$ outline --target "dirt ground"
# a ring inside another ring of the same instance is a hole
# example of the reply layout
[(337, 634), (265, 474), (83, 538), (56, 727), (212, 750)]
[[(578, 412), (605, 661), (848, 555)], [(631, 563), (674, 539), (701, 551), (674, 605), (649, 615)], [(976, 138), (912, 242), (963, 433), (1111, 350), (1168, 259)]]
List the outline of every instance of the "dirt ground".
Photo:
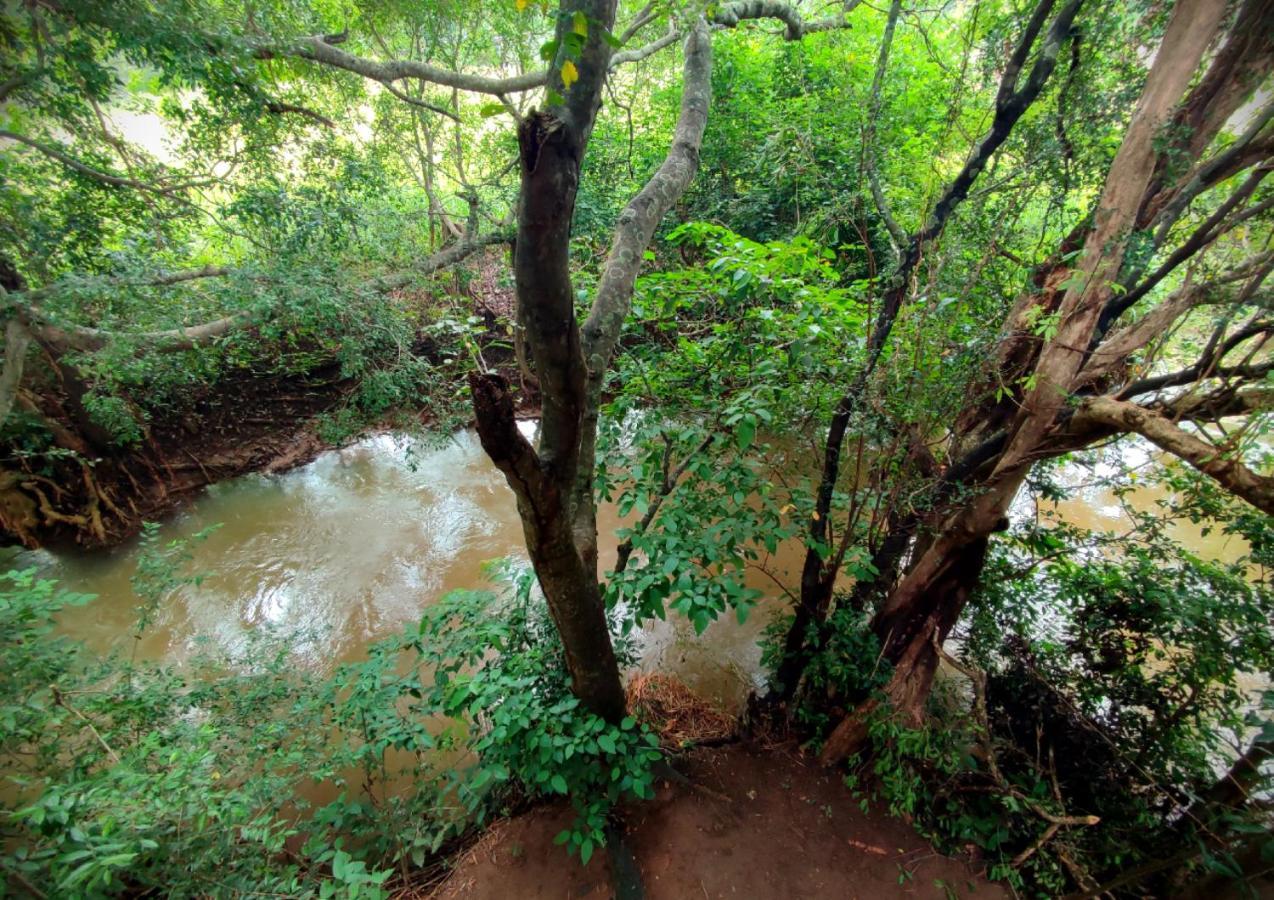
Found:
[[(645, 900), (798, 898), (802, 900), (900, 897), (975, 898), (1008, 897), (1007, 892), (977, 876), (966, 863), (938, 855), (908, 825), (881, 812), (864, 813), (839, 778), (792, 752), (733, 746), (696, 752), (678, 767), (691, 781), (661, 783), (655, 800), (632, 808), (625, 837), (640, 874)], [(573, 817), (566, 805), (540, 808), (497, 825), (460, 858), (450, 878), (434, 893), (437, 900), (499, 898), (614, 898), (610, 858), (599, 852), (585, 868), (551, 840)]]

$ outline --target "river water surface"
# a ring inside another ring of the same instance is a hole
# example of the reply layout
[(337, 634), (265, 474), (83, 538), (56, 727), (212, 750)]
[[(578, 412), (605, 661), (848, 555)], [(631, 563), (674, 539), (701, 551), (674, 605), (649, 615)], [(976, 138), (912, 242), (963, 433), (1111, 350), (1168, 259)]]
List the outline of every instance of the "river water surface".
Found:
[[(176, 662), (201, 650), (222, 650), (232, 655), (252, 631), (267, 625), (293, 637), (297, 663), (321, 671), (362, 656), (366, 645), (419, 620), (422, 609), (453, 589), (483, 587), (482, 563), (504, 557), (526, 561), (522, 532), (512, 493), (471, 432), (460, 432), (440, 446), (389, 434), (369, 438), (343, 450), (324, 453), (308, 465), (280, 475), (249, 475), (216, 485), (160, 527), (164, 543), (217, 526), (208, 537), (192, 543), (187, 571), (202, 580), (175, 589), (161, 604), (138, 646), (139, 657)], [(775, 606), (760, 605), (744, 625), (726, 615), (698, 639), (682, 616), (655, 623), (639, 636), (640, 668), (675, 674), (707, 698), (732, 709), (760, 682), (760, 652), (757, 641)], [(35, 566), (68, 589), (98, 595), (97, 600), (62, 614), (62, 629), (100, 652), (131, 648), (139, 601), (129, 582), (137, 567), (137, 541), (100, 553), (5, 551), (8, 568)], [(604, 570), (615, 563), (614, 531), (622, 525), (612, 505), (599, 509), (600, 561)], [(792, 546), (766, 565), (777, 578), (788, 580), (800, 549)], [(779, 592), (772, 577), (755, 571), (749, 582), (770, 596)]]
[[(187, 572), (203, 576), (198, 584), (182, 585), (165, 598), (137, 647), (140, 657), (176, 662), (202, 649), (234, 653), (252, 631), (268, 626), (293, 636), (297, 663), (321, 672), (363, 655), (366, 645), (419, 620), (422, 609), (455, 588), (485, 587), (482, 563), (504, 557), (527, 558), (512, 494), (472, 432), (459, 432), (444, 443), (425, 444), (395, 435), (374, 436), (340, 451), (326, 452), (308, 465), (280, 475), (249, 475), (216, 485), (161, 526), (162, 541), (185, 538), (217, 525), (209, 536), (192, 544)], [(801, 547), (793, 542), (748, 578), (765, 595), (745, 624), (725, 615), (697, 639), (682, 616), (654, 623), (639, 637), (639, 668), (675, 674), (697, 692), (727, 708), (736, 708), (761, 679), (759, 636), (771, 616), (789, 606), (781, 586), (797, 584)], [(99, 652), (131, 647), (139, 601), (129, 583), (137, 564), (138, 542), (95, 554), (6, 550), (0, 565), (37, 567), (69, 589), (98, 595), (97, 601), (64, 612), (62, 627)], [(1162, 495), (1147, 487), (1124, 499), (1085, 482), (1107, 472), (1072, 466), (1060, 474), (1072, 498), (1055, 506), (1018, 503), (1014, 517), (1049, 514), (1094, 530), (1116, 530), (1127, 522), (1122, 503), (1146, 508)], [(1241, 541), (1185, 524), (1176, 536), (1199, 554), (1232, 560), (1247, 550)], [(619, 518), (611, 505), (598, 510), (602, 569), (613, 566)], [(1150, 460), (1134, 444), (1115, 464), (1127, 468)]]

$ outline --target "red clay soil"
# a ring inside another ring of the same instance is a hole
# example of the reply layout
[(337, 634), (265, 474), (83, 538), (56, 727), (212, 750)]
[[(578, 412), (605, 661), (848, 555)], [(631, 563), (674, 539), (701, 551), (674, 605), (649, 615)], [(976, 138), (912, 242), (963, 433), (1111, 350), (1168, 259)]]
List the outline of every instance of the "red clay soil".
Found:
[[(839, 778), (791, 752), (735, 746), (697, 751), (678, 767), (692, 783), (662, 783), (654, 800), (631, 809), (626, 838), (639, 869), (646, 900), (799, 898), (803, 900), (900, 897), (1006, 898), (1008, 892), (976, 875), (966, 863), (941, 856), (904, 823), (881, 812), (864, 813)], [(585, 868), (552, 840), (573, 818), (569, 807), (554, 804), (500, 823), (457, 861), (454, 871), (433, 896), (438, 900), (526, 898), (613, 898), (610, 860), (600, 851)]]

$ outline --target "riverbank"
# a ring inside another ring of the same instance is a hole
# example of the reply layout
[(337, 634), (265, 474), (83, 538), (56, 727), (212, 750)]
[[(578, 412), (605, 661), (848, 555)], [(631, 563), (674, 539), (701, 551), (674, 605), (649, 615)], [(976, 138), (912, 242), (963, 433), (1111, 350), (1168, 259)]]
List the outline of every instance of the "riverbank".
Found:
[[(193, 382), (177, 404), (169, 400), (152, 405), (144, 392), (115, 397), (135, 433), (128, 437), (111, 431), (89, 410), (92, 380), (63, 360), (48, 359), (45, 367), (28, 366), (28, 387), (19, 393), (9, 434), (0, 442), (0, 543), (39, 548), (101, 550), (123, 544), (139, 532), (143, 522), (167, 519), (210, 486), (252, 473), (278, 474), (307, 464), (324, 451), (346, 446), (365, 436), (436, 426), (448, 431), (464, 425), (468, 405), (440, 410), (424, 395), (389, 408), (360, 406), (358, 379), (347, 372), (339, 359), (320, 356), (304, 371), (282, 371), (270, 358), (270, 346), (263, 337), (257, 354), (219, 368), (215, 378)], [(517, 381), (517, 368), (506, 327), (513, 313), (512, 290), (500, 282), (501, 252), (492, 248), (472, 258), (464, 284), (458, 278), (450, 295), (480, 328), (475, 340), (484, 366)], [(445, 366), (455, 353), (425, 329), (399, 350), (449, 372), (446, 380), (456, 397), (464, 396), (463, 377)], [(433, 296), (407, 291), (400, 296), (426, 319)], [(537, 415), (536, 403), (523, 395), (520, 416)]]
[(399, 898), (431, 897), (435, 900), (501, 900), (505, 898), (618, 898), (616, 864), (627, 876), (617, 880), (630, 891), (637, 874), (641, 893), (646, 900), (802, 898), (806, 900), (858, 898), (925, 897), (998, 898), (1009, 894), (980, 875), (974, 862), (941, 856), (904, 822), (873, 806), (865, 810), (837, 775), (826, 771), (792, 745), (739, 744), (691, 750), (677, 766), (687, 780), (661, 780), (654, 799), (627, 810), (620, 853), (600, 854), (583, 867), (552, 839), (571, 822), (574, 813), (567, 802), (540, 807), (496, 824), (454, 861), (450, 877), (432, 892), (403, 892)]

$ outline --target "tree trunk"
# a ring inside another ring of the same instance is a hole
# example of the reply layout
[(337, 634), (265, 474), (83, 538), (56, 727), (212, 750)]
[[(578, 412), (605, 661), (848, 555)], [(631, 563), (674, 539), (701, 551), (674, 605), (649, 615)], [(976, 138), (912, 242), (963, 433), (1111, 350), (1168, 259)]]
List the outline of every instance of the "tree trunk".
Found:
[(624, 693), (607, 625), (603, 593), (598, 579), (596, 511), (593, 490), (598, 412), (603, 382), (618, 340), (645, 249), (660, 220), (683, 193), (695, 173), (711, 95), (711, 42), (707, 24), (701, 17), (690, 26), (686, 37), (682, 104), (670, 152), (658, 170), (622, 212), (589, 316), (581, 331), (575, 315), (569, 260), (570, 231), (582, 157), (594, 122), (611, 57), (605, 33), (614, 24), (614, 0), (581, 0), (573, 11), (564, 4), (558, 27), (559, 47), (581, 13), (590, 25), (573, 84), (561, 83), (562, 51), (550, 70), (550, 87), (565, 100), (545, 111), (534, 112), (518, 126), (522, 182), (514, 263), (519, 319), (541, 391), (541, 421), (539, 448), (532, 448), (517, 428), (506, 383), (496, 375), (472, 375), (470, 381), (479, 435), (485, 449), (515, 492), (530, 556), (564, 646), (575, 693), (593, 712), (617, 722), (625, 713)]
[[(582, 160), (601, 100), (601, 89), (609, 66), (610, 49), (602, 34), (614, 24), (614, 0), (583, 0), (564, 9), (558, 24), (559, 52), (550, 70), (550, 88), (564, 99), (546, 110), (534, 111), (518, 125), (521, 181), (513, 266), (519, 315), (541, 390), (540, 444), (534, 449), (518, 430), (507, 384), (500, 376), (473, 374), (470, 382), (479, 436), (488, 455), (503, 472), (515, 494), (529, 555), (563, 644), (574, 693), (591, 711), (615, 723), (625, 714), (625, 695), (609, 632), (595, 562), (590, 565), (575, 540), (575, 489), (585, 434), (587, 368), (575, 313), (569, 249), (572, 222)], [(567, 58), (563, 37), (577, 15), (593, 24), (575, 66), (574, 84), (563, 84), (560, 73)]]
[(618, 722), (626, 712), (625, 694), (611, 640), (596, 572), (587, 568), (575, 543), (571, 514), (567, 508), (570, 480), (564, 484), (555, 479), (518, 428), (513, 415), (513, 401), (503, 377), (475, 374), (469, 377), (479, 434), (485, 452), (505, 475), (515, 493), (528, 553), (564, 648), (573, 692), (593, 712), (612, 722)]
[[(987, 556), (989, 537), (983, 536), (962, 547), (951, 550), (932, 589), (915, 595), (906, 606), (884, 609), (873, 619), (872, 628), (881, 641), (882, 657), (893, 665), (893, 673), (882, 692), (892, 714), (910, 727), (918, 727), (923, 719), (923, 708), (931, 690), (939, 661), (938, 649), (954, 627), (980, 577)], [(873, 699), (862, 705), (836, 727), (824, 745), (819, 759), (823, 765), (832, 765), (857, 752), (866, 742), (870, 722), (879, 706), (879, 701)]]

